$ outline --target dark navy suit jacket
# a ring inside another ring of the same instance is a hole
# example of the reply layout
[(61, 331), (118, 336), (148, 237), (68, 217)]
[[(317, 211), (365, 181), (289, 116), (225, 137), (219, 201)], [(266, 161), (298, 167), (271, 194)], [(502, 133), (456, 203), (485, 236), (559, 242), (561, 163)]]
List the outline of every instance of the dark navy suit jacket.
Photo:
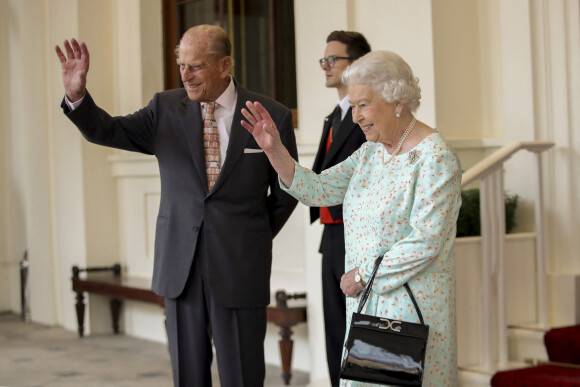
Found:
[[(352, 109), (349, 109), (342, 121), (327, 153), (325, 155), (326, 141), (330, 130), (332, 113), (325, 118), (322, 135), (318, 150), (312, 170), (318, 173), (343, 161), (358, 149), (367, 139), (359, 126), (352, 121)], [(333, 219), (338, 219), (343, 217), (342, 212), (342, 205), (328, 207)], [(310, 207), (311, 223), (318, 219), (320, 214), (320, 209), (317, 207)]]
[(112, 117), (96, 105), (88, 92), (79, 108), (71, 112), (64, 103), (63, 110), (88, 141), (106, 146), (153, 155), (158, 159), (161, 183), (161, 198), (156, 228), (155, 253), (152, 288), (156, 294), (169, 298), (177, 298), (183, 290), (188, 279), (199, 238), (205, 238), (207, 266), (210, 289), (216, 302), (225, 307), (247, 308), (264, 307), (270, 302), (270, 281), (272, 254), (272, 240), (285, 223), (297, 204), (296, 200), (280, 189), (277, 175), (251, 135), (240, 123), (243, 118), (241, 110), (247, 100), (260, 101), (269, 112), (278, 127), (282, 141), (294, 159), (298, 158), (291, 112), (277, 102), (236, 85), (237, 99), (225, 161), (215, 186), (208, 193), (202, 138), (203, 127), (200, 104), (189, 99), (184, 89), (174, 89), (155, 94), (149, 105), (128, 116)]

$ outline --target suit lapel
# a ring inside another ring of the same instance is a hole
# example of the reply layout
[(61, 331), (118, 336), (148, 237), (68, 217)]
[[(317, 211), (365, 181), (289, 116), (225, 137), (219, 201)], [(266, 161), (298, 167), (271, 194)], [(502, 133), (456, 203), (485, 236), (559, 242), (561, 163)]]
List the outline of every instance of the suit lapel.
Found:
[(359, 130), (358, 125), (352, 122), (352, 109), (349, 108), (335, 136), (325, 157), (322, 166), (322, 170), (328, 167), (331, 161), (339, 150), (340, 150), (350, 135), (354, 130)]
[(328, 135), (330, 130), (332, 113), (325, 118), (323, 126), (323, 130), (319, 147), (313, 166), (313, 170), (318, 173), (322, 172), (322, 167), (325, 156), (325, 152)]
[(186, 96), (182, 101), (183, 113), (183, 117), (180, 121), (186, 136), (188, 145), (191, 153), (193, 162), (200, 178), (207, 187), (207, 182), (203, 141), (203, 121), (201, 115), (201, 110), (199, 102), (192, 101)]

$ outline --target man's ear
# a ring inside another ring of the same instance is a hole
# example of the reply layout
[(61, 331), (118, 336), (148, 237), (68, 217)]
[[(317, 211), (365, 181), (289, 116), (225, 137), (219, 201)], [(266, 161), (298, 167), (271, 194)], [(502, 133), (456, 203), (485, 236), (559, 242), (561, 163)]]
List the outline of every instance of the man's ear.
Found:
[(220, 59), (220, 66), (221, 74), (222, 78), (225, 78), (230, 75), (230, 72), (232, 64), (232, 59), (230, 56), (226, 56)]

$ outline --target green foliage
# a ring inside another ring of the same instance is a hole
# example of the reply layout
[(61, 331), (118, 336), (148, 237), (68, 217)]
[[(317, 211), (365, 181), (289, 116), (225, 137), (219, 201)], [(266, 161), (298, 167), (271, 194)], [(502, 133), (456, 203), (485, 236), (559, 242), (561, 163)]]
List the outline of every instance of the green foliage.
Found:
[[(481, 235), (480, 224), (480, 192), (478, 188), (471, 189), (462, 191), (462, 204), (459, 213), (457, 223), (457, 237), (476, 236)], [(516, 225), (515, 218), (515, 214), (519, 199), (518, 195), (512, 195), (504, 194), (505, 199), (506, 233), (511, 233)]]

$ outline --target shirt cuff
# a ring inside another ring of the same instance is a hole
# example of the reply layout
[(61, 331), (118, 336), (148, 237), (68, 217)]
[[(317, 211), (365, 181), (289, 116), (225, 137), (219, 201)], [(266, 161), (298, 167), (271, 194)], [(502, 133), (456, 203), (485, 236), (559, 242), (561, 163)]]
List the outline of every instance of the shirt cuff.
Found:
[(84, 96), (80, 99), (78, 101), (72, 102), (67, 98), (66, 93), (64, 97), (66, 103), (70, 110), (70, 111), (74, 111), (80, 105), (84, 99)]

